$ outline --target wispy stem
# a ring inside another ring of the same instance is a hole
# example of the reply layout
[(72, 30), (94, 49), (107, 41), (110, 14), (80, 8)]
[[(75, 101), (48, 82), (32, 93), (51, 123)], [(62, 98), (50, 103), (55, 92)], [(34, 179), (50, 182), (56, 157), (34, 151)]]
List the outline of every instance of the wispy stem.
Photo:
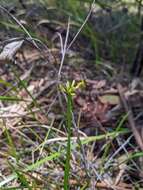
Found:
[(67, 119), (67, 123), (68, 137), (67, 145), (66, 160), (65, 166), (64, 179), (64, 190), (68, 190), (69, 188), (69, 183), (70, 169), (70, 165), (71, 149), (71, 135), (72, 119), (72, 96), (73, 95), (69, 94), (67, 96), (67, 116), (66, 114)]

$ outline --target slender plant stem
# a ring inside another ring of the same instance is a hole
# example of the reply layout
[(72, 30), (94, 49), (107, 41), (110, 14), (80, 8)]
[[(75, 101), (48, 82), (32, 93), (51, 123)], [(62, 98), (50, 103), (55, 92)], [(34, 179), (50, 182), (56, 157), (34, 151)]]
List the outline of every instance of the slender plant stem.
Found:
[(68, 137), (67, 145), (66, 160), (65, 166), (64, 179), (64, 190), (69, 190), (69, 183), (70, 169), (70, 165), (71, 149), (71, 135), (72, 119), (72, 96), (73, 95), (69, 94), (67, 96), (67, 117), (66, 115), (67, 119), (67, 123)]

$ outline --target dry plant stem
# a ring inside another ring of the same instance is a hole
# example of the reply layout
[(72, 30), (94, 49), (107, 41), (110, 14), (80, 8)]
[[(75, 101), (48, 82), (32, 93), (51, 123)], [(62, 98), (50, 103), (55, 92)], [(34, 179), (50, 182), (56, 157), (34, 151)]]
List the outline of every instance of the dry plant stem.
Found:
[(117, 86), (119, 93), (121, 101), (125, 110), (128, 114), (128, 118), (129, 126), (130, 126), (133, 133), (136, 141), (142, 151), (143, 151), (143, 142), (141, 137), (139, 133), (139, 131), (138, 131), (133, 118), (133, 114), (131, 109), (128, 104), (126, 99), (125, 98), (122, 87), (119, 83)]
[(80, 33), (87, 22), (91, 14), (93, 9), (93, 5), (95, 4), (95, 0), (93, 0), (93, 1), (90, 8), (89, 12), (83, 23), (74, 37), (68, 46), (67, 45), (68, 38), (69, 36), (70, 23), (70, 19), (69, 17), (67, 31), (65, 41), (63, 46), (63, 40), (60, 34), (58, 32), (58, 35), (60, 39), (61, 46), (62, 58), (59, 71), (58, 74), (58, 79), (60, 79), (61, 72), (65, 56), (66, 53), (71, 47), (77, 38)]
[(5, 12), (18, 24), (28, 36), (31, 40), (36, 48), (39, 49), (39, 48), (31, 36), (27, 30), (20, 22), (21, 21), (18, 21), (16, 17), (11, 14), (11, 13), (6, 10), (8, 9), (6, 9), (2, 6), (0, 4), (0, 9), (1, 9)]
[(70, 25), (70, 18), (68, 19), (68, 23), (66, 35), (65, 41), (63, 46), (63, 40), (60, 34), (60, 38), (61, 48), (62, 57), (59, 70), (58, 75), (58, 81), (60, 81), (61, 76), (61, 72), (63, 65), (65, 57), (67, 50), (67, 44), (69, 35)]
[(32, 43), (39, 51), (41, 55), (41, 57), (46, 58), (43, 52), (39, 47), (36, 42), (37, 41), (47, 50), (49, 51), (48, 47), (41, 41), (38, 39), (33, 38), (28, 31), (21, 23), (15, 16), (10, 13), (7, 9), (0, 5), (0, 9), (1, 9), (10, 17), (18, 24), (27, 35), (29, 38), (30, 39), (26, 38), (25, 39), (23, 38), (13, 38), (12, 41), (17, 39), (21, 40), (19, 39), (24, 40), (29, 42), (33, 42)]
[(58, 73), (57, 88), (57, 92), (60, 106), (63, 112), (64, 112), (64, 109), (62, 101), (61, 94), (59, 90), (59, 86), (61, 78), (61, 73), (64, 62), (65, 57), (66, 53), (68, 39), (69, 35), (70, 25), (70, 19), (69, 17), (68, 22), (66, 34), (65, 41), (63, 44), (63, 40), (61, 34), (58, 33), (58, 35), (60, 39), (61, 48), (61, 52), (62, 56), (59, 69)]
[(90, 8), (89, 12), (85, 19), (83, 23), (74, 37), (70, 43), (67, 48), (68, 51), (73, 44), (77, 38), (80, 33), (87, 22), (91, 14), (93, 9), (93, 5), (95, 4), (95, 0), (93, 0), (93, 1)]

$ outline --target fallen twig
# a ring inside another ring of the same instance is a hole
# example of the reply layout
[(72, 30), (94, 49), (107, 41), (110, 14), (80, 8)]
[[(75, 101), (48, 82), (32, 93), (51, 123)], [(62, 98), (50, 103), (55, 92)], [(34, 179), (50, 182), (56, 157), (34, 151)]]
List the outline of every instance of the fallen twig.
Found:
[(141, 137), (139, 131), (138, 131), (133, 118), (133, 114), (131, 109), (127, 102), (127, 100), (126, 100), (123, 92), (122, 87), (119, 83), (117, 86), (119, 93), (121, 101), (125, 110), (128, 114), (128, 118), (129, 126), (130, 126), (133, 133), (136, 141), (142, 151), (143, 151), (143, 142)]

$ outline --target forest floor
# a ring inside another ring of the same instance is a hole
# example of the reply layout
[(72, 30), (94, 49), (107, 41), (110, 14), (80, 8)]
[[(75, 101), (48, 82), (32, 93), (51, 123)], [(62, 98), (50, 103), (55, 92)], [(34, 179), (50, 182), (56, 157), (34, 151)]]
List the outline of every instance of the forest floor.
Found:
[[(110, 60), (102, 59), (98, 62), (91, 53), (89, 42), (82, 34), (77, 37), (73, 44), (69, 45), (75, 35), (75, 30), (68, 29), (68, 23), (72, 29), (72, 24), (68, 20), (63, 24), (56, 22), (51, 23), (47, 26), (48, 21), (43, 16), (39, 21), (36, 16), (42, 13), (41, 7), (37, 6), (32, 13), (27, 9), (21, 9), (17, 12), (15, 7), (6, 8), (10, 13), (10, 20), (13, 20), (12, 14), (17, 16), (16, 25), (6, 22), (6, 18), (7, 12), (4, 10), (1, 14), (5, 17), (1, 20), (0, 41), (1, 48), (0, 59), (0, 156), (0, 189), (46, 189), (52, 190), (63, 189), (65, 167), (67, 139), (68, 134), (67, 123), (67, 95), (59, 86), (63, 86), (74, 81), (77, 87), (83, 81), (84, 87), (76, 89), (74, 96), (72, 96), (72, 117), (71, 121), (72, 125), (71, 148), (70, 171), (69, 185), (71, 190), (84, 189), (98, 189), (102, 190), (107, 189), (122, 190), (143, 189), (143, 131), (142, 127), (143, 119), (143, 89), (141, 84), (134, 88), (131, 84), (131, 78), (128, 71), (129, 69), (120, 64), (115, 66)], [(29, 26), (33, 28), (34, 33), (29, 33), (25, 31), (21, 34), (22, 31)], [(22, 15), (26, 15), (24, 20)], [(31, 38), (33, 35), (35, 39)]]

